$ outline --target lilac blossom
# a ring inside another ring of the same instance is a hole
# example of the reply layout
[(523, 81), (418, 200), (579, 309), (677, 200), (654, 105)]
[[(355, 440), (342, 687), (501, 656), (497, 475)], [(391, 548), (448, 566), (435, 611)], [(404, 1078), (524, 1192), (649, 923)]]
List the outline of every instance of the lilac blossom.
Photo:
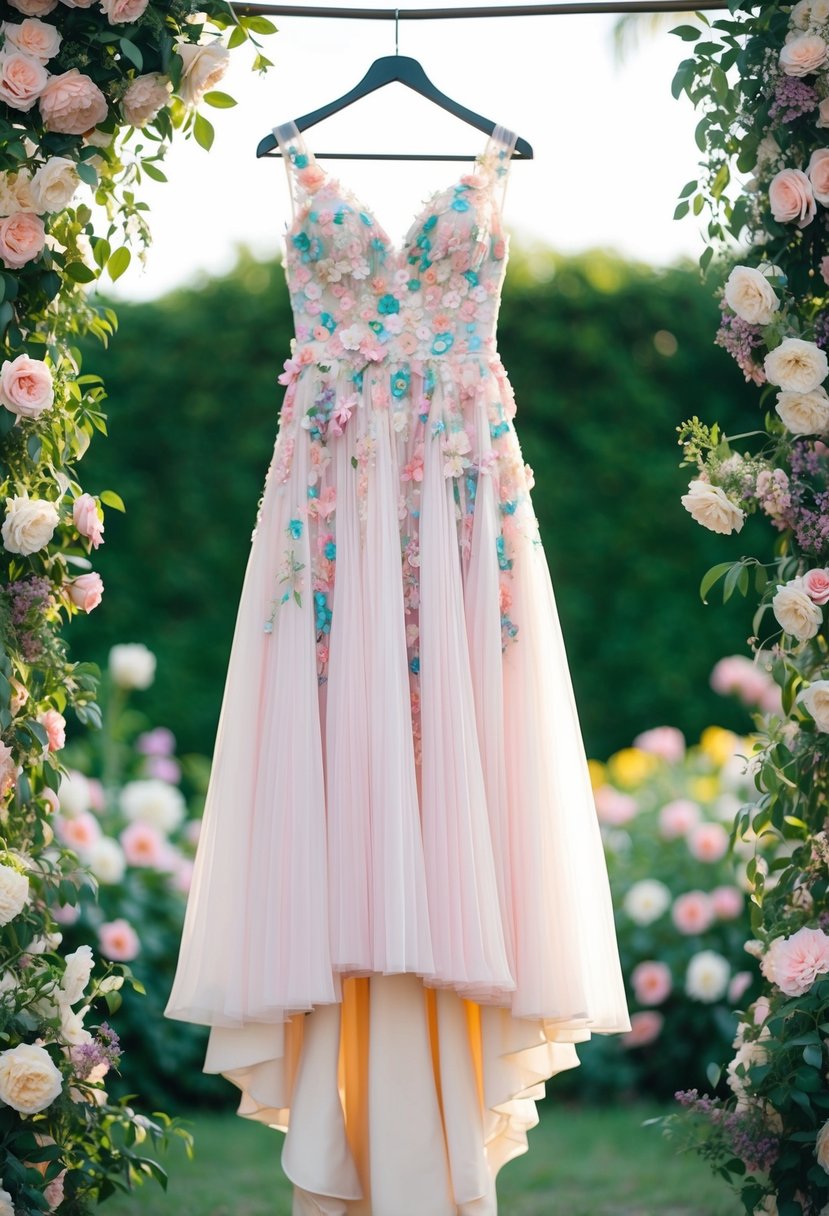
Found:
[(762, 327), (744, 321), (729, 311), (723, 310), (720, 327), (715, 338), (715, 344), (721, 346), (734, 358), (747, 380), (759, 385), (765, 383), (765, 371), (753, 358), (754, 350), (763, 345)]
[(815, 110), (819, 103), (818, 94), (814, 87), (801, 78), (783, 75), (776, 83), (774, 96), (769, 113), (769, 118), (774, 122), (790, 123), (802, 116)]

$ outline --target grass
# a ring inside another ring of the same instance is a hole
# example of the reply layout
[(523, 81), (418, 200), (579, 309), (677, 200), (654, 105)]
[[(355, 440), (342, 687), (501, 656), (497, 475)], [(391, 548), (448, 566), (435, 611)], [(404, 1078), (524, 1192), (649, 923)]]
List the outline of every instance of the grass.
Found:
[[(530, 1132), (530, 1153), (504, 1167), (499, 1177), (499, 1216), (735, 1216), (742, 1210), (725, 1185), (714, 1177), (696, 1157), (678, 1156), (657, 1127), (641, 1127), (644, 1120), (662, 1112), (646, 1105), (607, 1108), (557, 1107), (550, 1102), (542, 1109), (540, 1126)], [(188, 1161), (180, 1144), (175, 1144), (163, 1162), (171, 1175), (167, 1195), (151, 1182), (131, 1196), (112, 1198), (103, 1208), (111, 1216), (290, 1216), (291, 1189), (280, 1169), (282, 1134), (231, 1114), (198, 1113), (189, 1122), (196, 1139), (196, 1159)]]

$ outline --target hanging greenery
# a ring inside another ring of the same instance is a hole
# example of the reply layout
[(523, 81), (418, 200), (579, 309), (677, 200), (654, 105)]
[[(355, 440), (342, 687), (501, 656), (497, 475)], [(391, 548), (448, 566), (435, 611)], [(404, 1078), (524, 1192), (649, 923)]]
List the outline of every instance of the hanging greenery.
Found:
[(57, 842), (50, 821), (55, 811), (71, 816), (60, 764), (68, 716), (97, 727), (97, 668), (69, 660), (59, 631), (72, 616), (93, 611), (104, 593), (93, 555), (104, 540), (104, 507), (124, 510), (117, 490), (84, 491), (76, 469), (95, 431), (106, 432), (102, 380), (82, 371), (78, 340), (89, 333), (106, 342), (117, 326), (114, 314), (88, 294), (87, 286), (103, 276), (118, 278), (150, 241), (140, 188), (145, 177), (164, 181), (163, 157), (175, 131), (209, 149), (214, 131), (198, 105), (231, 106), (234, 99), (215, 88), (226, 70), (230, 48), (252, 42), (255, 70), (269, 66), (255, 37), (275, 29), (264, 17), (237, 17), (223, 0), (99, 0), (2, 0), (0, 34), (0, 497), (2, 508), (0, 568), (0, 1216), (55, 1211), (76, 1216), (113, 1191), (164, 1173), (144, 1149), (174, 1133), (188, 1137), (175, 1121), (156, 1113), (151, 1120), (106, 1095), (105, 1075), (119, 1060), (118, 1034), (103, 1017), (116, 1013), (124, 981), (138, 985), (124, 964), (97, 968), (89, 945), (62, 956), (60, 923), (94, 881), (73, 852)]

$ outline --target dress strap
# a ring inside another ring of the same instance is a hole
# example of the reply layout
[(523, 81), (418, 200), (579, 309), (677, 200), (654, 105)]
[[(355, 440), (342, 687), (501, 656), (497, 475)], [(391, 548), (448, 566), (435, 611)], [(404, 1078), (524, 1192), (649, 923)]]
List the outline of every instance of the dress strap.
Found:
[(484, 152), (480, 158), (481, 164), (491, 179), (491, 194), (500, 214), (503, 214), (503, 210), (511, 160), (517, 140), (517, 134), (500, 125), (496, 125), (488, 138)]
[(294, 121), (290, 121), (273, 128), (273, 134), (281, 151), (288, 178), (293, 217), (299, 207), (319, 186), (323, 173)]

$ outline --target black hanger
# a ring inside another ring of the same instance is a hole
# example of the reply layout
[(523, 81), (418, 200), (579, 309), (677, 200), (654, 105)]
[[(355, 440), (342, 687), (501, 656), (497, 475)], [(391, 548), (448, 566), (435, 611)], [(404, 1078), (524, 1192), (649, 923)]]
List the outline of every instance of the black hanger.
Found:
[[(495, 124), (445, 95), (429, 79), (419, 61), (411, 57), (395, 54), (381, 57), (374, 61), (360, 82), (346, 94), (322, 107), (295, 120), (297, 129), (302, 132), (389, 83), (400, 82), (485, 134), (492, 134)], [(396, 153), (315, 153), (316, 158), (400, 160), (449, 160), (474, 161), (478, 157), (471, 155)], [(257, 158), (281, 154), (274, 134), (270, 133), (261, 140), (257, 148)], [(513, 157), (521, 159), (533, 159), (533, 149), (525, 139), (517, 138)]]

